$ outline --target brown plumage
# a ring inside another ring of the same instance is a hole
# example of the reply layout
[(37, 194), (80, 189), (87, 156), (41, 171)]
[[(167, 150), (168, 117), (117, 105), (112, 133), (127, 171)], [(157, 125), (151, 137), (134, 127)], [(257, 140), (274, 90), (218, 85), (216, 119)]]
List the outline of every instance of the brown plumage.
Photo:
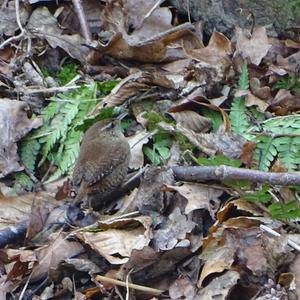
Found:
[(77, 193), (75, 200), (77, 204), (87, 197), (90, 200), (97, 201), (97, 205), (102, 201), (121, 185), (126, 175), (130, 158), (130, 148), (128, 143), (121, 130), (120, 124), (120, 120), (103, 120), (96, 123), (87, 130), (83, 138), (78, 159), (77, 160), (73, 173), (73, 184)]

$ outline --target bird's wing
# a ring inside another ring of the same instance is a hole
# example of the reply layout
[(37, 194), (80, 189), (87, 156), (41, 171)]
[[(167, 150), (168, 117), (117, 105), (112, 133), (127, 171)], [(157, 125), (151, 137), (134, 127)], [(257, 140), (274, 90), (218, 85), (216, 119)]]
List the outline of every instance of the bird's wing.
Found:
[(130, 154), (129, 144), (124, 140), (122, 140), (118, 143), (113, 143), (109, 147), (99, 141), (95, 140), (90, 142), (87, 144), (83, 144), (81, 148), (79, 156), (73, 172), (73, 183), (78, 186), (84, 180), (88, 186), (95, 184), (98, 181), (110, 174), (112, 171), (126, 160), (127, 160)]

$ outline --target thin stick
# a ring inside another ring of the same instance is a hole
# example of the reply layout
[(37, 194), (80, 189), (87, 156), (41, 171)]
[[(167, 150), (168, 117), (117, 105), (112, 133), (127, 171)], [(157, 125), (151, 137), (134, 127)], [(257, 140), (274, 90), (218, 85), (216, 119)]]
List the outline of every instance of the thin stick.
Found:
[(22, 25), (21, 23), (20, 12), (20, 0), (15, 0), (15, 5), (16, 17), (16, 21), (18, 26), (21, 31), (21, 32), (25, 32), (25, 30)]
[[(132, 289), (155, 295), (159, 295), (163, 293), (165, 291), (161, 290), (152, 288), (140, 285), (129, 283), (128, 282), (128, 287)], [(99, 275), (97, 275), (96, 278), (97, 281), (105, 282), (108, 283), (124, 287), (126, 287), (126, 282), (114, 279)]]
[(63, 92), (73, 89), (79, 89), (80, 87), (81, 86), (74, 85), (72, 86), (64, 86), (60, 87), (42, 88), (38, 89), (40, 88), (35, 89), (31, 88), (26, 88), (19, 91), (22, 92), (25, 94), (45, 93)]
[(82, 31), (82, 33), (86, 41), (89, 42), (91, 41), (91, 36), (90, 32), (85, 15), (83, 9), (81, 2), (81, 0), (72, 0), (75, 10), (79, 20)]
[(148, 13), (145, 14), (144, 19), (148, 18), (150, 15), (151, 17), (151, 15), (156, 8), (160, 6), (159, 5), (163, 2), (162, 0), (158, 0), (148, 12)]
[[(263, 231), (265, 231), (272, 235), (272, 236), (276, 237), (280, 237), (282, 235), (272, 229), (264, 225), (260, 225), (260, 229)], [(296, 243), (293, 241), (289, 239), (287, 239), (287, 244), (291, 247), (300, 252), (300, 246)]]

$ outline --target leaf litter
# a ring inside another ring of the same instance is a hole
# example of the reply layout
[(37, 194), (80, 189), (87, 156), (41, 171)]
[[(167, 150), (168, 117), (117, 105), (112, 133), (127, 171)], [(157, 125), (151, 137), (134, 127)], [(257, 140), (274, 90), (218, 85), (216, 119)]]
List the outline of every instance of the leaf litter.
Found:
[[(0, 170), (1, 270), (0, 299), (203, 299), (295, 299), (300, 297), (299, 268), (299, 189), (297, 185), (300, 160), (299, 77), (299, 36), (269, 37), (266, 26), (254, 26), (250, 29), (236, 27), (231, 37), (216, 31), (206, 38), (201, 24), (182, 21), (176, 11), (163, 1), (137, 1), (123, 0), (78, 2), (74, 1), (47, 6), (43, 1), (4, 1), (0, 10), (2, 22), (0, 28), (0, 125), (2, 136), (0, 140)], [(93, 212), (72, 206), (71, 173), (78, 154), (81, 132), (98, 120), (113, 117), (123, 113), (127, 116), (122, 121), (122, 127), (131, 147), (131, 157), (128, 178), (108, 203)], [(60, 119), (55, 137), (45, 130), (42, 120), (47, 124)], [(270, 183), (276, 174), (284, 178), (285, 188)], [(203, 173), (201, 183), (193, 179), (199, 171)], [(92, 87), (89, 100), (83, 90)]]

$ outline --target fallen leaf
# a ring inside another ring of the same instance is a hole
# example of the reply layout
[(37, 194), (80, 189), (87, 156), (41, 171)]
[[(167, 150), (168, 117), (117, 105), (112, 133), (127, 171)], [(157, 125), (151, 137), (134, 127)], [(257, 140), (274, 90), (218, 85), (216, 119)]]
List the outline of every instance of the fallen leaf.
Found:
[[(2, 6), (0, 12), (0, 20), (1, 18), (0, 27), (0, 35), (13, 36), (18, 29), (19, 31), (19, 27), (16, 21), (16, 10), (13, 2), (8, 2), (8, 4)], [(23, 25), (25, 24), (29, 15), (29, 13), (25, 7), (25, 5), (20, 5), (19, 12), (20, 20)]]
[(54, 48), (59, 47), (68, 53), (71, 57), (79, 60), (80, 62), (85, 63), (87, 58), (88, 53), (90, 52), (89, 48), (84, 46), (85, 40), (78, 34), (70, 35), (62, 34), (63, 30), (59, 26), (57, 21), (53, 15), (50, 12), (47, 7), (37, 7), (33, 12), (30, 17), (29, 21), (26, 28), (34, 35), (36, 36), (45, 38), (50, 45), (50, 46)]
[(245, 103), (247, 107), (256, 106), (258, 110), (259, 111), (264, 113), (269, 106), (269, 104), (265, 101), (259, 98), (253, 94), (249, 91), (247, 93), (246, 99), (246, 103)]
[(291, 91), (280, 89), (282, 90), (279, 90), (274, 98), (270, 103), (270, 107), (272, 111), (276, 112), (276, 115), (286, 115), (292, 112), (297, 111), (300, 109), (300, 96), (298, 95), (292, 95)]
[(176, 121), (177, 124), (181, 124), (184, 127), (198, 133), (210, 131), (208, 130), (211, 129), (212, 123), (211, 119), (204, 117), (193, 111), (189, 110), (173, 113), (169, 113)]
[(207, 286), (199, 290), (197, 294), (193, 297), (194, 300), (211, 299), (217, 299), (215, 298), (226, 299), (230, 299), (228, 298), (229, 296), (231, 291), (238, 282), (240, 278), (240, 274), (238, 272), (234, 271), (229, 271), (224, 274), (218, 277), (213, 279)]
[[(150, 228), (151, 222), (151, 218), (146, 216), (127, 219), (118, 219), (117, 221), (109, 222), (99, 222), (99, 232), (79, 232), (76, 234), (78, 238), (87, 244), (112, 264), (122, 264), (128, 261), (132, 251), (135, 249), (141, 249), (149, 244), (151, 236), (151, 232)], [(127, 228), (127, 230), (123, 229)]]
[(189, 141), (199, 149), (209, 156), (213, 156), (218, 153), (236, 159), (240, 157), (242, 152), (243, 146), (247, 141), (241, 136), (237, 134), (230, 132), (225, 132), (225, 133), (220, 130), (216, 133), (203, 134), (201, 133), (196, 133), (181, 126), (181, 124), (177, 124), (177, 128), (181, 133), (187, 137)]
[(142, 149), (144, 144), (148, 143), (149, 138), (149, 134), (145, 131), (141, 131), (127, 139), (130, 146), (131, 152), (131, 156), (129, 166), (130, 169), (137, 169), (141, 168), (144, 164), (144, 158), (143, 149)]
[(185, 214), (188, 215), (192, 211), (198, 209), (205, 209), (209, 212), (212, 219), (215, 220), (215, 214), (219, 207), (220, 201), (219, 197), (223, 194), (223, 191), (219, 189), (211, 188), (202, 184), (192, 183), (186, 182), (179, 186), (173, 186), (167, 185), (168, 189), (176, 191), (185, 198), (188, 202), (185, 208)]
[(175, 282), (173, 283), (169, 289), (169, 294), (171, 299), (180, 299), (183, 297), (186, 299), (195, 299), (195, 293), (196, 293), (194, 285), (191, 282), (187, 277), (179, 277), (181, 278), (177, 278)]
[(215, 31), (210, 38), (208, 45), (206, 47), (199, 49), (185, 49), (188, 56), (193, 59), (198, 61), (202, 61), (207, 63), (211, 65), (222, 63), (223, 64), (228, 64), (229, 60), (229, 56), (232, 52), (232, 46), (230, 40), (226, 36), (221, 33)]
[(2, 136), (0, 143), (0, 178), (2, 178), (9, 174), (13, 172), (19, 171), (23, 169), (19, 162), (19, 157), (17, 153), (17, 142), (23, 137), (33, 128), (39, 127), (42, 123), (42, 119), (38, 117), (33, 119), (28, 118), (27, 113), (30, 108), (25, 102), (3, 98), (0, 101), (0, 129)]
[(34, 251), (36, 255), (38, 260), (38, 264), (33, 268), (30, 279), (32, 281), (36, 281), (42, 278), (46, 274), (48, 273), (50, 269), (56, 269), (61, 262), (66, 259), (74, 256), (79, 254), (85, 250), (80, 243), (76, 242), (68, 241), (61, 233), (57, 234), (57, 233), (50, 236), (51, 241), (49, 245), (42, 246)]
[(188, 219), (185, 215), (181, 214), (180, 209), (177, 207), (170, 215), (165, 223), (161, 225), (159, 229), (154, 232), (154, 236), (153, 241), (155, 247), (159, 250), (168, 250), (172, 249), (177, 246), (179, 247), (179, 242), (186, 239), (186, 247), (190, 246), (190, 242), (186, 238), (187, 233), (190, 233), (196, 224)]
[(244, 30), (244, 32), (240, 27), (236, 27), (235, 34), (236, 32), (236, 37), (237, 41), (236, 46), (236, 54), (240, 54), (244, 59), (249, 58), (251, 62), (256, 65), (259, 65), (262, 60), (267, 54), (271, 46), (268, 40), (265, 27), (258, 27), (254, 28), (251, 35)]

